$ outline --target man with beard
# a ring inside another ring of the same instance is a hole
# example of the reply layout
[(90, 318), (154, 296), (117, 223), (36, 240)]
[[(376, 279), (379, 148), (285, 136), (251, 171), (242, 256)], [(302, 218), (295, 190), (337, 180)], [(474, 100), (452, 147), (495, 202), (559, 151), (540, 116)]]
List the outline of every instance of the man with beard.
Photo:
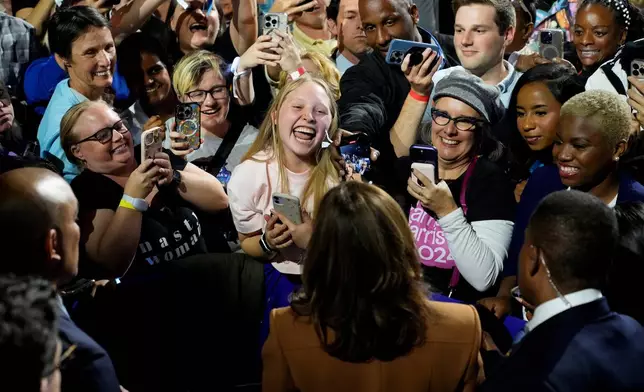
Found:
[(348, 69), (359, 62), (360, 57), (369, 50), (366, 35), (363, 28), (359, 12), (358, 0), (331, 0), (330, 4), (327, 8), (327, 22), (330, 32), (334, 35), (338, 42), (338, 47), (332, 56), (341, 75)]

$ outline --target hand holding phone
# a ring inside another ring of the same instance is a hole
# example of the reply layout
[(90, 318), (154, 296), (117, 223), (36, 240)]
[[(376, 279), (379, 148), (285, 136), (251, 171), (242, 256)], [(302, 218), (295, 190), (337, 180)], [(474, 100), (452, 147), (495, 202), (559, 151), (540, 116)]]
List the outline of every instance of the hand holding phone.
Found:
[(421, 54), (417, 53), (410, 53), (406, 55), (401, 65), (401, 69), (410, 84), (412, 91), (420, 95), (429, 97), (435, 73), (443, 67), (443, 60), (439, 52), (426, 48)]
[(565, 39), (563, 30), (553, 29), (544, 29), (539, 34), (539, 53), (541, 57), (551, 61), (556, 58), (560, 58), (563, 59), (564, 55), (564, 45)]
[(185, 136), (188, 147), (194, 150), (199, 149), (201, 142), (200, 106), (198, 103), (181, 103), (176, 106), (175, 115), (175, 131)]
[(435, 184), (438, 182), (438, 153), (435, 147), (427, 145), (413, 145), (410, 149), (410, 158), (412, 162), (412, 178), (418, 185), (423, 186), (423, 184), (419, 182), (415, 175), (413, 174), (413, 170), (416, 169)]
[(162, 152), (162, 142), (163, 144), (162, 134), (163, 130), (159, 127), (155, 127), (143, 132), (141, 135), (141, 162), (143, 162), (147, 159), (154, 159), (156, 154)]
[(362, 133), (356, 133), (349, 136), (343, 137), (339, 148), (341, 156), (345, 163), (344, 173), (345, 172), (344, 180), (360, 180), (365, 177), (368, 179), (371, 169), (371, 150), (369, 137)]

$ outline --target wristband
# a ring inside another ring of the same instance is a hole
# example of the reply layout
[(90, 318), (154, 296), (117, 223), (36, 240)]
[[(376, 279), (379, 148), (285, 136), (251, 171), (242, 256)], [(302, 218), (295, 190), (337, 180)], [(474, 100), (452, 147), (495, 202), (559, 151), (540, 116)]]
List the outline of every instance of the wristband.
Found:
[(298, 67), (297, 70), (289, 74), (290, 79), (293, 81), (297, 80), (298, 79), (306, 73), (306, 69), (303, 67)]
[(265, 237), (266, 233), (265, 231), (260, 238), (259, 244), (262, 249), (263, 252), (268, 255), (271, 256), (275, 254), (275, 251), (269, 247), (268, 242), (267, 242)]
[(425, 103), (429, 102), (430, 98), (428, 95), (423, 95), (419, 94), (412, 89), (410, 89), (409, 96), (415, 100), (421, 102)]
[(146, 212), (149, 207), (148, 203), (144, 199), (134, 198), (130, 196), (124, 194), (119, 204), (119, 207), (122, 207), (140, 212)]

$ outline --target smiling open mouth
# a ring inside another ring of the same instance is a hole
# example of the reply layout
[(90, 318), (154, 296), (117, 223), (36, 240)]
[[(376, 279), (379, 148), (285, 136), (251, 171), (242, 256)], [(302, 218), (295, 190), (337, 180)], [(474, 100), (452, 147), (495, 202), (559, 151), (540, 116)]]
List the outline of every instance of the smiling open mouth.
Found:
[(296, 139), (303, 141), (310, 141), (314, 139), (316, 134), (315, 130), (305, 127), (298, 127), (293, 130), (293, 135), (294, 135)]
[(193, 23), (189, 28), (191, 32), (202, 31), (208, 30), (207, 29), (207, 24), (206, 24), (198, 22), (197, 23)]

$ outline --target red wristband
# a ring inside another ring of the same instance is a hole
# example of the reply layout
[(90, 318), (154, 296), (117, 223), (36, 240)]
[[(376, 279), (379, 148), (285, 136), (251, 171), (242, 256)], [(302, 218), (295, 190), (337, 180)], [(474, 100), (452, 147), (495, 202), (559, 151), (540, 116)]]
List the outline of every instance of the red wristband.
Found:
[(415, 100), (417, 101), (426, 103), (429, 102), (430, 98), (428, 95), (423, 95), (419, 94), (412, 89), (410, 89), (409, 96)]
[(303, 67), (298, 67), (297, 70), (289, 74), (289, 76), (293, 81), (298, 79), (300, 77), (306, 73), (306, 69)]

